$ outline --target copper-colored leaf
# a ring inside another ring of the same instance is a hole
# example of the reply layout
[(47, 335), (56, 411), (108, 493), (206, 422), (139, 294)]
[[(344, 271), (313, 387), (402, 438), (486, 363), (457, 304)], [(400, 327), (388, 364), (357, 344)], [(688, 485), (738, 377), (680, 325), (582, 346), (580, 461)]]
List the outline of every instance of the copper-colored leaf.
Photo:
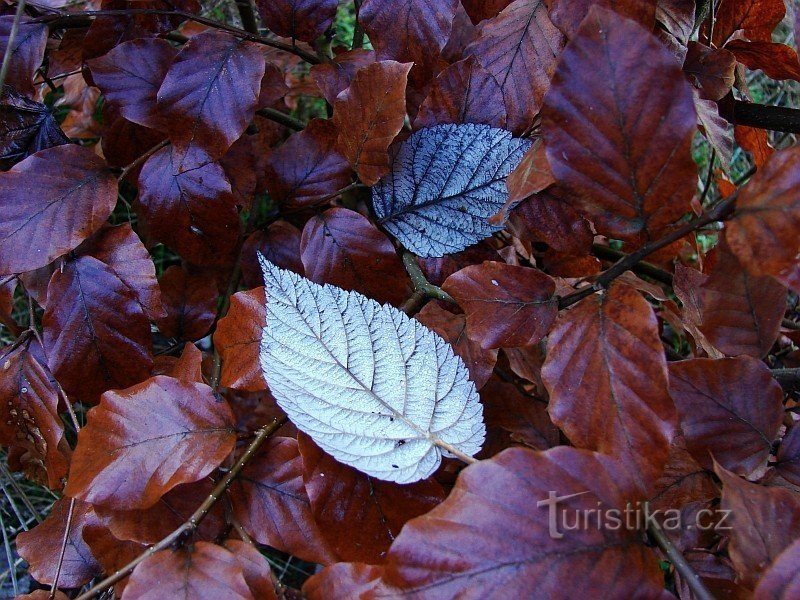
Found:
[(223, 264), (229, 261), (239, 238), (240, 221), (231, 187), (221, 166), (199, 150), (195, 153), (197, 162), (206, 163), (200, 167), (181, 172), (180, 158), (170, 146), (160, 150), (151, 156), (143, 166), (138, 179), (139, 191), (139, 213), (146, 223), (148, 233), (153, 240), (163, 242), (176, 251), (185, 259), (196, 264), (211, 265)]
[(233, 539), (225, 540), (224, 547), (234, 554), (243, 571), (245, 582), (256, 600), (277, 600), (277, 598), (270, 571), (270, 565), (267, 560), (256, 548), (253, 544)]
[(532, 195), (543, 191), (555, 182), (546, 157), (544, 145), (540, 139), (535, 141), (533, 145), (526, 153), (518, 167), (508, 176), (506, 183), (509, 193), (508, 200), (506, 206), (517, 203)]
[(583, 20), (592, 6), (597, 6), (612, 10), (618, 15), (625, 18), (636, 22), (648, 30), (652, 29), (654, 24), (657, 2), (650, 0), (544, 0), (550, 10), (553, 23), (571, 40), (576, 36)]
[(19, 22), (13, 47), (9, 48), (8, 44), (15, 19), (14, 14), (4, 14), (0, 19), (0, 57), (9, 54), (8, 70), (4, 80), (4, 84), (30, 96), (35, 94), (33, 83), (35, 73), (42, 63), (48, 38), (48, 25), (43, 23), (31, 23), (29, 18), (23, 15)]
[(458, 0), (363, 0), (358, 11), (358, 20), (367, 32), (379, 59), (414, 63), (414, 70), (411, 76), (422, 82), (427, 81), (436, 67), (440, 53), (446, 43), (450, 33)]
[(719, 106), (715, 101), (701, 99), (697, 94), (694, 99), (698, 118), (698, 122), (706, 138), (716, 152), (721, 165), (724, 170), (729, 172), (733, 158), (734, 146), (733, 128), (729, 122), (719, 114)]
[(5, 170), (34, 153), (53, 146), (66, 144), (70, 141), (61, 130), (51, 108), (20, 95), (10, 87), (4, 86), (0, 92), (0, 170)]
[(289, 553), (302, 559), (325, 564), (335, 561), (335, 555), (321, 534), (313, 518), (309, 500), (303, 482), (303, 467), (296, 440), (288, 438), (272, 438), (266, 442), (260, 451), (245, 467), (230, 489), (233, 514), (242, 526), (256, 541)]
[(560, 53), (565, 42), (564, 37), (552, 23), (543, 0), (515, 0), (497, 16), (480, 24), (477, 39), (466, 48), (466, 55), (475, 55), (483, 67), (493, 75), (502, 88), (508, 115), (507, 126), (516, 134), (522, 133), (532, 122), (533, 118), (541, 107), (543, 98), (548, 89)]
[[(113, 573), (122, 568), (147, 550), (145, 545), (130, 541), (117, 539), (105, 526), (98, 524), (91, 524), (83, 528), (82, 536), (84, 541), (99, 563), (104, 573)], [(127, 576), (114, 585), (114, 593), (120, 597), (128, 581)]]
[(354, 290), (380, 302), (398, 305), (409, 295), (409, 280), (391, 241), (361, 214), (341, 207), (334, 207), (308, 221), (303, 231), (301, 242), (301, 256), (307, 278), (319, 284), (329, 283), (348, 290)]
[[(62, 498), (54, 504), (48, 516), (44, 521), (28, 531), (20, 532), (16, 539), (17, 548), (20, 556), (28, 562), (30, 575), (42, 584), (53, 585), (59, 564), (59, 558), (69, 516), (71, 498)], [(79, 588), (101, 573), (100, 566), (82, 537), (82, 532), (85, 527), (100, 523), (91, 505), (75, 500), (73, 512), (58, 580), (59, 587), (68, 588)]]
[[(40, 268), (79, 245), (86, 238), (99, 229), (111, 213), (117, 201), (117, 183), (103, 162), (91, 149), (69, 144), (42, 150), (20, 162), (9, 171), (0, 174), (0, 207), (3, 217), (0, 221), (0, 273), (19, 273)], [(31, 184), (35, 181), (36, 194), (31, 194)]]
[(440, 73), (434, 81), (425, 100), (420, 107), (414, 123), (414, 130), (446, 123), (478, 123), (500, 128), (506, 127), (506, 113), (502, 90), (495, 78), (478, 63), (473, 55), (449, 66)]
[(167, 492), (179, 484), (201, 480), (225, 459), (234, 447), (233, 415), (227, 404), (216, 399), (208, 386), (180, 381), (169, 377), (157, 376), (126, 390), (106, 393), (98, 406), (89, 413), (88, 424), (80, 430), (65, 493), (92, 503), (122, 510), (144, 509), (153, 505)]
[(793, 484), (800, 486), (800, 427), (793, 426), (786, 434), (781, 442), (776, 458), (775, 468), (779, 475)]
[(513, 0), (462, 0), (461, 3), (474, 24), (478, 24), (480, 21), (494, 17), (502, 11)]
[(693, 78), (700, 90), (701, 98), (718, 101), (730, 91), (735, 79), (736, 57), (729, 51), (725, 49), (713, 49), (696, 42), (689, 42), (687, 55), (684, 61), (683, 70)]
[(112, 388), (124, 388), (147, 378), (152, 366), (150, 325), (136, 295), (110, 267), (91, 256), (85, 255), (67, 263), (53, 274), (48, 287), (48, 299), (43, 318), (44, 341), (49, 367), (73, 401), (96, 402), (101, 393)]
[(737, 200), (735, 215), (726, 229), (726, 238), (731, 248), (748, 272), (754, 275), (777, 275), (789, 271), (795, 266), (800, 248), (800, 237), (796, 234), (800, 226), (800, 173), (800, 147), (795, 147), (776, 153), (765, 168), (759, 170), (741, 191)]
[(374, 185), (389, 169), (388, 147), (403, 125), (406, 112), (405, 103), (405, 91), (410, 64), (404, 64), (393, 61), (382, 61), (367, 65), (358, 71), (349, 87), (338, 95), (334, 103), (333, 121), (339, 131), (338, 146), (365, 185)]
[(131, 575), (125, 590), (125, 597), (140, 600), (161, 600), (165, 598), (176, 600), (252, 600), (253, 596), (245, 580), (243, 569), (238, 559), (231, 551), (211, 543), (202, 541), (176, 550), (162, 550), (150, 556), (137, 566)]
[(265, 311), (266, 301), (263, 286), (251, 290), (234, 294), (231, 298), (229, 312), (219, 321), (214, 334), (214, 347), (219, 352), (222, 362), (220, 385), (244, 390), (255, 391), (267, 389), (259, 363), (259, 354), (262, 332), (265, 325)]
[(723, 484), (722, 509), (730, 512), (726, 525), (732, 528), (730, 535), (729, 555), (743, 584), (753, 585), (767, 566), (771, 564), (782, 552), (800, 537), (800, 499), (797, 494), (787, 489), (767, 487), (746, 481), (717, 465), (716, 471)]
[(38, 360), (34, 351), (38, 345), (33, 337), (29, 336), (16, 346), (2, 352), (0, 358), (0, 445), (21, 454), (20, 462), (27, 477), (53, 489), (58, 489), (62, 486), (61, 480), (67, 473), (70, 454), (64, 435), (64, 425), (58, 414), (58, 390), (51, 374)]
[(561, 314), (548, 338), (546, 360), (542, 370), (542, 379), (550, 395), (550, 415), (574, 445), (614, 455), (629, 467), (642, 490), (651, 490), (667, 462), (670, 444), (677, 425), (677, 415), (668, 391), (667, 368), (655, 315), (646, 300), (632, 288), (622, 284), (614, 284), (606, 293), (586, 298), (570, 311)]
[(265, 58), (260, 46), (256, 43), (242, 40), (222, 31), (210, 29), (191, 38), (182, 48), (171, 65), (157, 94), (158, 108), (163, 114), (170, 138), (180, 157), (178, 172), (199, 166), (196, 153), (188, 151), (192, 147), (199, 147), (209, 154), (211, 160), (218, 159), (244, 132), (254, 115), (265, 70)]
[(718, 497), (718, 491), (710, 471), (703, 468), (697, 463), (686, 448), (686, 441), (680, 432), (674, 438), (671, 445), (669, 459), (661, 476), (655, 486), (655, 493), (650, 497), (649, 501), (653, 509), (657, 510), (678, 509), (690, 502), (707, 501)]
[(577, 35), (563, 53), (543, 109), (543, 125), (548, 159), (555, 178), (576, 194), (572, 204), (588, 214), (600, 233), (616, 238), (627, 239), (657, 235), (688, 211), (696, 176), (696, 168), (689, 151), (696, 122), (691, 91), (675, 59), (658, 40), (635, 23), (603, 8), (592, 6)]
[(121, 113), (128, 120), (153, 129), (163, 129), (167, 124), (156, 107), (156, 95), (177, 52), (171, 44), (164, 39), (145, 38), (129, 41), (117, 46), (104, 56), (88, 61), (94, 83), (101, 89), (107, 102), (117, 105)]
[(714, 460), (727, 469), (746, 476), (764, 469), (783, 418), (782, 393), (781, 387), (771, 376), (769, 369), (757, 359), (744, 357), (717, 359), (697, 359), (671, 363), (669, 369), (671, 395), (679, 412), (681, 427), (690, 453), (705, 468), (712, 469)]
[(300, 255), (301, 232), (293, 225), (285, 221), (281, 220), (270, 224), (265, 230), (259, 230), (248, 236), (243, 245), (241, 253), (241, 264), (243, 279), (247, 288), (257, 287), (263, 284), (263, 277), (258, 260), (257, 253), (263, 254), (266, 259), (282, 268), (294, 271), (300, 275), (304, 274), (304, 270)]
[(267, 162), (267, 188), (273, 201), (290, 206), (310, 205), (328, 199), (333, 199), (337, 191), (351, 183), (352, 172), (348, 162), (336, 147), (338, 132), (332, 121), (328, 120), (313, 119), (303, 131), (295, 134), (285, 143), (270, 153)]
[(444, 310), (434, 303), (429, 303), (414, 317), (450, 343), (455, 354), (461, 357), (470, 373), (470, 380), (475, 383), (476, 389), (480, 390), (490, 377), (497, 361), (498, 351), (494, 349), (484, 349), (476, 342), (467, 336), (467, 321), (464, 315), (457, 315)]
[(358, 48), (338, 54), (330, 61), (321, 63), (313, 66), (310, 71), (311, 77), (328, 103), (333, 104), (337, 96), (343, 91), (348, 88), (359, 69), (376, 61), (375, 51)]
[(166, 316), (158, 321), (159, 328), (165, 336), (194, 341), (204, 337), (213, 323), (216, 316), (218, 293), (214, 278), (203, 272), (190, 273), (176, 264), (166, 269), (159, 282)]
[(758, 41), (754, 42), (735, 40), (727, 44), (725, 48), (733, 53), (738, 61), (744, 64), (751, 69), (760, 69), (769, 77), (776, 80), (792, 79), (800, 82), (800, 62), (796, 51), (785, 44)]
[(256, 6), (261, 17), (268, 28), (278, 36), (295, 39), (311, 43), (321, 36), (332, 25), (338, 5), (338, 0), (256, 0)]
[(733, 356), (742, 354), (759, 358), (767, 354), (778, 336), (781, 320), (785, 309), (786, 289), (771, 277), (750, 275), (723, 242), (717, 249), (717, 260), (709, 276), (696, 291), (701, 312), (700, 330), (713, 345), (725, 354)]
[[(782, 0), (721, 0), (716, 6), (713, 36), (713, 46), (722, 47), (739, 30), (743, 30), (744, 34), (748, 39), (756, 41), (771, 41), (772, 32), (784, 17), (785, 13), (785, 6)], [(703, 32), (707, 36), (707, 24), (704, 23)]]
[[(455, 487), (444, 502), (425, 515), (409, 521), (391, 547), (380, 583), (395, 588), (394, 595), (451, 598), (488, 598), (502, 592), (502, 597), (530, 597), (533, 589), (540, 598), (593, 597), (599, 592), (610, 598), (640, 597), (662, 598), (663, 580), (656, 557), (643, 543), (640, 533), (633, 529), (588, 527), (565, 530), (562, 524), (572, 522), (582, 510), (622, 509), (637, 498), (636, 485), (619, 463), (604, 455), (563, 447), (537, 453), (526, 449), (509, 449), (491, 459), (470, 466), (461, 473)], [(330, 572), (334, 577), (337, 570), (326, 570), (310, 579), (306, 587), (323, 589)]]
[(403, 485), (375, 479), (336, 461), (324, 452), (306, 435), (298, 434), (298, 442), (302, 458), (305, 487), (309, 497), (313, 516), (323, 535), (330, 543), (340, 560), (365, 562), (375, 564), (383, 562), (387, 551), (402, 527), (409, 519), (424, 514), (442, 501), (445, 495), (442, 487), (431, 478), (408, 485)]
[(754, 591), (754, 600), (789, 600), (800, 597), (800, 573), (797, 568), (798, 561), (800, 561), (800, 538), (784, 550), (763, 573)]
[(469, 336), (486, 348), (525, 346), (537, 343), (547, 334), (557, 314), (557, 303), (554, 297), (555, 285), (552, 279), (540, 271), (526, 267), (514, 266), (498, 262), (488, 261), (481, 264), (467, 267), (450, 276), (445, 282), (443, 288), (456, 299), (458, 303), (465, 311)]

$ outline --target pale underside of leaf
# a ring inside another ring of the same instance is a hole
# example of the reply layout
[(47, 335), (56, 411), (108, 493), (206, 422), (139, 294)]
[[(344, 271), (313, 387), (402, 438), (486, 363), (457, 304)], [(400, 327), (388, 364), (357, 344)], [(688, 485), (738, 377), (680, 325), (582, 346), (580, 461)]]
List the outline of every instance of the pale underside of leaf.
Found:
[(261, 344), (260, 359), (265, 378), (278, 402), (298, 428), (311, 436), (318, 445), (339, 461), (380, 479), (407, 483), (426, 478), (438, 468), (443, 453), (468, 458), (479, 451), (486, 435), (478, 396), (465, 365), (442, 338), (399, 311), (354, 292), (348, 292), (330, 285), (320, 286), (289, 271), (282, 270), (260, 256), (267, 292), (267, 322)]
[(469, 124), (456, 125), (448, 124), (419, 130), (392, 151), (391, 172), (379, 181), (372, 193), (374, 210), (382, 225), (407, 248), (422, 257), (437, 257), (460, 251), (502, 229), (503, 225), (493, 225), (487, 220), (502, 208), (507, 198), (506, 178), (517, 166), (532, 143), (526, 140), (512, 138), (510, 132), (485, 125)]

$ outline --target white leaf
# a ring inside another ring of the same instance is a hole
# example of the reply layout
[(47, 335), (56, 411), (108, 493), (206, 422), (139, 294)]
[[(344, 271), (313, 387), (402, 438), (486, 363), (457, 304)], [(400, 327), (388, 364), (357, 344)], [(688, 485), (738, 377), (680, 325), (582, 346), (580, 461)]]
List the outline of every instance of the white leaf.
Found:
[(531, 145), (531, 141), (513, 138), (510, 132), (486, 125), (470, 124), (447, 124), (419, 130), (401, 144), (393, 147), (391, 155), (391, 171), (372, 188), (373, 207), (381, 225), (411, 251), (422, 257), (437, 257), (460, 251), (502, 229), (489, 223), (488, 218), (501, 210), (508, 196), (505, 179), (518, 165)]
[(481, 403), (464, 363), (441, 337), (389, 305), (382, 305), (358, 293), (328, 285), (320, 286), (290, 271), (281, 269), (259, 256), (266, 284), (267, 312), (260, 353), (261, 368), (272, 393), (294, 424), (337, 460), (376, 478), (407, 484), (428, 477), (439, 467), (443, 450), (447, 456), (460, 453), (471, 456), (479, 451), (485, 437)]

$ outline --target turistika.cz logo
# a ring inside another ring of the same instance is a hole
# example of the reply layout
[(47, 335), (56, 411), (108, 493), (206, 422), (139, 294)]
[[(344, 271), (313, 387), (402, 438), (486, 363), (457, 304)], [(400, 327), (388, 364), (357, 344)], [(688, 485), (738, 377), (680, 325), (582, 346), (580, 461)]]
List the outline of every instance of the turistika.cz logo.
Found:
[(561, 496), (555, 491), (548, 491), (548, 498), (537, 502), (537, 507), (547, 507), (549, 534), (552, 539), (563, 539), (566, 533), (578, 531), (597, 530), (617, 531), (621, 529), (643, 531), (654, 521), (664, 530), (679, 530), (685, 527), (692, 527), (702, 530), (726, 531), (731, 529), (730, 516), (731, 511), (718, 508), (704, 508), (693, 514), (691, 523), (684, 523), (687, 516), (677, 509), (652, 509), (647, 502), (639, 502), (627, 503), (624, 508), (608, 508), (599, 501), (593, 506), (570, 507), (568, 501), (591, 492), (585, 491)]

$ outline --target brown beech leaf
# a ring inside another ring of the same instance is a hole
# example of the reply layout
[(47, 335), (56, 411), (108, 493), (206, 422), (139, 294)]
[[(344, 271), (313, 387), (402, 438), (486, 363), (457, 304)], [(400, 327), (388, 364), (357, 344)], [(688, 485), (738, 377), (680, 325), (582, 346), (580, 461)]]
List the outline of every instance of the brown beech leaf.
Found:
[(319, 284), (328, 283), (349, 290), (354, 290), (380, 302), (398, 305), (409, 295), (410, 281), (391, 241), (361, 214), (341, 207), (334, 207), (309, 219), (304, 228), (301, 241), (301, 257), (307, 278)]
[(27, 477), (52, 489), (61, 489), (61, 478), (66, 475), (69, 465), (70, 451), (64, 436), (64, 425), (58, 413), (58, 392), (56, 383), (47, 368), (39, 362), (36, 355), (42, 352), (33, 336), (28, 336), (15, 346), (0, 353), (0, 368), (2, 372), (0, 379), (0, 445), (20, 454), (20, 462)]
[(770, 159), (774, 152), (774, 150), (770, 144), (766, 130), (736, 124), (734, 128), (735, 139), (738, 144), (751, 155), (753, 161), (758, 168), (762, 168)]
[(727, 469), (741, 475), (748, 476), (764, 469), (783, 419), (783, 395), (780, 385), (773, 379), (769, 370), (762, 362), (746, 356), (736, 358), (712, 359), (696, 359), (671, 363), (669, 367), (671, 395), (678, 410), (682, 429), (689, 453), (705, 468), (711, 470), (714, 460)]
[[(141, 544), (154, 544), (182, 525), (197, 509), (213, 490), (215, 484), (208, 476), (199, 481), (180, 485), (170, 490), (153, 505), (142, 510), (117, 510), (103, 506), (96, 506), (96, 512), (117, 539), (135, 542)], [(194, 539), (213, 541), (225, 532), (225, 515), (223, 503), (216, 503), (211, 509), (194, 533)]]
[(633, 239), (657, 235), (688, 211), (696, 176), (696, 167), (691, 157), (690, 146), (696, 123), (691, 90), (674, 58), (655, 37), (635, 23), (595, 4), (574, 39), (563, 53), (542, 111), (547, 157), (556, 180), (576, 194), (571, 204), (589, 215), (600, 233), (616, 238)]
[(555, 182), (546, 157), (544, 145), (541, 138), (535, 141), (533, 145), (526, 153), (518, 167), (508, 176), (506, 183), (509, 193), (506, 207), (516, 204), (532, 195), (543, 191)]
[(713, 345), (725, 354), (733, 356), (742, 354), (760, 358), (768, 353), (779, 333), (780, 325), (785, 310), (786, 288), (771, 277), (750, 275), (728, 248), (724, 239), (717, 250), (717, 259), (708, 278), (696, 292), (701, 312), (700, 330)]
[[(785, 6), (782, 0), (722, 0), (717, 4), (714, 22), (713, 43), (714, 47), (722, 47), (738, 30), (742, 30), (747, 38), (754, 41), (771, 41), (772, 32), (785, 16)], [(701, 30), (707, 39), (707, 26), (705, 22)]]
[(265, 56), (258, 44), (236, 38), (219, 30), (210, 29), (191, 38), (182, 48), (172, 63), (157, 94), (158, 108), (162, 113), (171, 141), (181, 159), (177, 161), (180, 166), (176, 173), (202, 165), (195, 152), (189, 152), (190, 147), (200, 147), (212, 160), (220, 158), (244, 132), (254, 115), (265, 70)]
[(236, 293), (231, 297), (229, 311), (218, 323), (213, 337), (214, 345), (220, 355), (222, 362), (220, 385), (243, 390), (254, 391), (265, 390), (266, 386), (259, 363), (259, 352), (262, 332), (265, 325), (266, 305), (264, 286), (252, 290)]
[(726, 238), (732, 250), (749, 273), (757, 276), (766, 275), (778, 276), (789, 271), (795, 267), (800, 249), (800, 238), (797, 234), (800, 223), (800, 171), (797, 164), (800, 160), (800, 147), (794, 147), (776, 153), (763, 169), (759, 170), (738, 195), (734, 217), (726, 228)]
[(425, 513), (441, 502), (445, 496), (444, 490), (434, 479), (427, 479), (408, 485), (403, 485), (375, 479), (336, 461), (324, 452), (307, 436), (301, 433), (297, 437), (302, 460), (305, 488), (310, 500), (313, 517), (323, 535), (329, 542), (340, 560), (364, 562), (374, 564), (383, 563), (387, 551), (405, 523), (410, 519)]
[(753, 600), (789, 600), (800, 597), (800, 573), (797, 568), (798, 561), (800, 561), (800, 538), (786, 548), (771, 564), (764, 572), (754, 591)]
[(474, 55), (446, 67), (434, 80), (426, 98), (420, 107), (413, 125), (414, 130), (439, 124), (452, 123), (473, 123), (484, 124), (503, 129), (506, 123), (506, 112), (502, 89), (494, 77), (480, 65)]
[(730, 534), (729, 555), (738, 574), (740, 582), (751, 587), (767, 567), (788, 547), (800, 537), (800, 498), (791, 490), (750, 483), (716, 464), (716, 472), (723, 484), (721, 508), (731, 512), (725, 525), (732, 528)]
[(461, 308), (465, 311), (468, 335), (486, 348), (525, 346), (538, 343), (549, 331), (558, 311), (557, 302), (554, 297), (555, 283), (550, 277), (535, 269), (488, 261), (481, 264), (467, 267), (448, 277), (442, 288), (455, 298)]
[(258, 260), (257, 253), (261, 253), (266, 259), (282, 268), (294, 271), (301, 275), (305, 274), (300, 255), (301, 232), (294, 225), (282, 220), (270, 224), (266, 230), (259, 230), (248, 236), (243, 245), (241, 256), (241, 266), (245, 286), (251, 288), (261, 286), (263, 282), (262, 272)]
[(10, 58), (4, 84), (10, 86), (20, 92), (33, 97), (35, 93), (33, 81), (36, 70), (41, 66), (43, 60), (48, 37), (48, 25), (43, 23), (31, 23), (29, 18), (23, 15), (18, 25), (13, 47), (9, 49), (9, 42), (14, 20), (13, 14), (0, 16), (0, 55), (10, 54)]
[[(41, 150), (14, 166), (10, 171), (0, 174), (0, 209), (4, 215), (0, 223), (0, 273), (19, 273), (40, 268), (74, 248), (102, 226), (114, 208), (117, 198), (117, 183), (102, 159), (96, 156), (92, 150), (68, 143)], [(36, 181), (36, 194), (31, 193), (31, 181)]]
[(216, 316), (218, 294), (215, 279), (204, 272), (190, 273), (178, 265), (167, 267), (159, 282), (166, 316), (158, 321), (159, 328), (165, 336), (194, 341), (204, 337), (213, 323)]
[(270, 153), (266, 163), (267, 173), (267, 186), (272, 200), (287, 206), (300, 206), (311, 205), (335, 197), (335, 193), (349, 184), (352, 178), (352, 172), (348, 162), (336, 147), (338, 132), (331, 120), (313, 119), (303, 131), (295, 134), (285, 143)]
[(795, 425), (786, 434), (781, 442), (776, 458), (775, 469), (783, 478), (795, 485), (800, 486), (800, 427)]
[(392, 60), (405, 63), (414, 63), (414, 70), (411, 75), (421, 82), (426, 82), (436, 68), (440, 54), (449, 37), (457, 6), (459, 0), (363, 0), (358, 11), (358, 22), (365, 28), (379, 60)]
[(45, 105), (31, 100), (15, 91), (11, 87), (5, 86), (0, 91), (0, 170), (6, 170), (25, 158), (43, 149), (58, 145), (68, 144), (69, 140), (60, 128), (51, 108)]
[(494, 76), (503, 91), (507, 113), (507, 127), (518, 136), (531, 125), (534, 117), (541, 107), (543, 98), (548, 89), (560, 53), (565, 43), (564, 37), (552, 23), (543, 0), (514, 0), (498, 16), (480, 23), (477, 37), (465, 50), (465, 56), (474, 55), (482, 66)]
[(311, 512), (310, 502), (303, 483), (303, 466), (297, 443), (294, 439), (278, 437), (269, 439), (258, 453), (245, 467), (229, 489), (234, 516), (254, 540), (309, 561), (325, 564), (335, 562), (335, 554), (320, 532)]
[(550, 10), (553, 23), (571, 40), (577, 35), (580, 25), (592, 6), (602, 7), (614, 11), (617, 15), (636, 22), (649, 31), (654, 25), (657, 2), (650, 0), (544, 0)]
[(716, 151), (722, 167), (726, 172), (730, 172), (734, 149), (733, 128), (729, 122), (719, 114), (719, 108), (716, 102), (709, 100), (704, 100), (695, 94), (694, 98), (698, 119), (698, 123), (707, 140)]
[(682, 69), (693, 78), (700, 91), (700, 96), (704, 99), (718, 101), (730, 91), (735, 79), (736, 56), (726, 49), (713, 49), (696, 42), (689, 42), (687, 54)]
[[(113, 573), (122, 568), (147, 550), (147, 546), (130, 541), (117, 539), (105, 525), (91, 524), (83, 528), (82, 534), (83, 540), (99, 563), (104, 573)], [(115, 596), (120, 597), (128, 581), (127, 576), (114, 585)]]
[(477, 25), (481, 21), (494, 17), (502, 11), (507, 6), (513, 1), (511, 0), (461, 0), (461, 3), (472, 22)]
[(257, 600), (277, 600), (276, 591), (272, 581), (270, 565), (267, 560), (256, 548), (253, 544), (233, 539), (224, 541), (224, 547), (232, 553), (242, 568), (245, 581), (253, 596)]
[(658, 23), (662, 25), (675, 39), (685, 46), (691, 37), (694, 31), (695, 15), (695, 4), (694, 0), (658, 0), (656, 7), (655, 17)]
[(122, 281), (136, 294), (139, 304), (150, 319), (154, 321), (164, 316), (161, 300), (161, 293), (156, 276), (155, 266), (149, 253), (128, 222), (117, 226), (106, 226), (78, 248), (78, 253), (91, 255), (110, 267)]
[(406, 83), (411, 65), (390, 61), (383, 61), (373, 63), (359, 69), (348, 88), (339, 94), (333, 104), (333, 121), (339, 133), (338, 146), (365, 185), (374, 185), (389, 169), (388, 147), (403, 125), (406, 113), (405, 102)]
[(725, 48), (733, 53), (737, 60), (751, 69), (760, 69), (769, 77), (776, 80), (792, 79), (800, 82), (800, 62), (796, 51), (785, 44), (758, 41), (754, 42), (739, 40), (735, 40), (728, 43)]
[(155, 38), (143, 38), (126, 42), (115, 47), (109, 53), (97, 58), (87, 61), (95, 85), (101, 89), (107, 102), (117, 106), (124, 117), (128, 120), (149, 128), (163, 130), (169, 125), (158, 111), (156, 95), (173, 60), (178, 52), (167, 40)]
[(338, 6), (338, 0), (256, 0), (256, 6), (260, 15), (268, 29), (280, 37), (290, 38), (312, 43), (323, 34), (332, 25)]
[(96, 504), (119, 510), (143, 509), (152, 506), (169, 490), (182, 483), (197, 481), (205, 477), (225, 459), (234, 447), (233, 415), (228, 405), (217, 400), (209, 387), (203, 384), (190, 383), (164, 376), (158, 376), (125, 390), (106, 392), (98, 406), (89, 413), (88, 423), (79, 433), (65, 494)]
[(467, 321), (464, 315), (457, 315), (444, 310), (434, 303), (429, 303), (414, 317), (449, 342), (455, 354), (461, 357), (470, 373), (470, 380), (474, 382), (478, 391), (491, 377), (499, 352), (495, 349), (484, 349), (479, 344), (468, 337), (466, 331)]
[[(37, 581), (43, 584), (53, 585), (59, 564), (59, 558), (66, 528), (69, 518), (70, 504), (74, 501), (69, 498), (60, 498), (53, 506), (47, 518), (42, 522), (28, 531), (20, 532), (16, 539), (18, 553), (29, 565), (29, 574)], [(58, 579), (58, 586), (65, 588), (77, 588), (87, 583), (94, 577), (102, 573), (100, 566), (81, 536), (85, 527), (100, 524), (92, 506), (75, 499), (64, 555)]]
[(162, 242), (172, 248), (189, 262), (205, 265), (217, 265), (229, 262), (239, 238), (240, 224), (239, 215), (229, 181), (219, 163), (213, 161), (199, 149), (194, 154), (198, 157), (196, 161), (205, 165), (182, 172), (179, 158), (171, 147), (166, 147), (153, 154), (142, 167), (138, 182), (140, 192), (138, 210), (147, 227), (147, 231), (152, 240)]
[(651, 492), (668, 459), (670, 444), (677, 425), (677, 415), (668, 391), (667, 367), (656, 318), (648, 302), (632, 288), (623, 284), (613, 284), (605, 294), (587, 297), (574, 308), (560, 315), (548, 338), (546, 360), (542, 370), (542, 379), (550, 395), (549, 412), (555, 424), (561, 428), (573, 444), (613, 455), (628, 466), (643, 491)]
[(678, 509), (690, 502), (707, 501), (718, 497), (718, 491), (710, 471), (703, 468), (698, 464), (686, 448), (686, 440), (682, 434), (678, 433), (673, 439), (670, 449), (669, 459), (661, 476), (655, 486), (655, 493), (651, 496), (649, 501), (652, 508), (657, 510)]
[(42, 322), (44, 343), (50, 369), (73, 401), (96, 402), (101, 393), (112, 388), (124, 388), (148, 378), (152, 365), (150, 324), (134, 292), (110, 267), (91, 256), (85, 255), (67, 263), (53, 274), (48, 287), (48, 299)]
[(594, 235), (589, 224), (570, 203), (570, 195), (556, 184), (518, 204), (511, 213), (508, 229), (516, 236), (529, 241), (543, 241), (557, 251), (575, 255), (586, 255), (591, 247)]
[(125, 597), (140, 600), (159, 600), (165, 598), (177, 600), (250, 600), (254, 598), (245, 580), (243, 569), (237, 557), (229, 549), (207, 542), (201, 541), (189, 546), (185, 546), (177, 550), (162, 550), (148, 557), (135, 568), (125, 589)]
[(310, 70), (310, 74), (325, 99), (332, 105), (340, 93), (349, 87), (358, 70), (366, 65), (376, 62), (375, 51), (358, 48), (335, 55), (332, 60), (315, 65)]
[[(513, 448), (464, 469), (448, 499), (428, 513), (408, 522), (390, 548), (380, 581), (371, 584), (386, 586), (398, 597), (488, 598), (502, 590), (503, 597), (530, 597), (532, 589), (540, 598), (593, 597), (600, 590), (608, 598), (642, 597), (655, 598), (668, 597), (663, 590), (663, 580), (655, 554), (643, 544), (640, 532), (631, 529), (589, 527), (564, 531), (561, 525), (577, 518), (576, 511), (595, 509), (619, 510), (638, 499), (638, 489), (624, 468), (608, 456), (561, 446), (544, 452)], [(334, 570), (327, 569), (309, 579), (305, 589), (324, 589), (328, 577), (341, 576), (341, 566)]]

